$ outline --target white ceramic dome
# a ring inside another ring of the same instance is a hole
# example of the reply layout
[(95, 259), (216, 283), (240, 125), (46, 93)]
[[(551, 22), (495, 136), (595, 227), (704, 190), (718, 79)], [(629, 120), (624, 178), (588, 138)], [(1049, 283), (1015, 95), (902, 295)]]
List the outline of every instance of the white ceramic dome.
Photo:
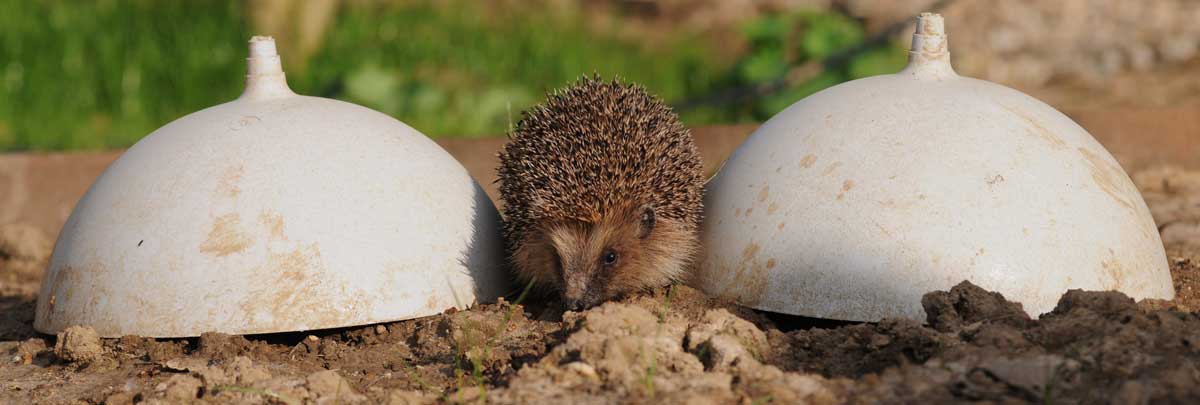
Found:
[(195, 336), (207, 331), (240, 334), (332, 328), (412, 318), (492, 300), (507, 289), (497, 211), (480, 187), (457, 161), (423, 134), (384, 114), (342, 101), (294, 95), (287, 85), (271, 38), (252, 38), (246, 90), (238, 99), (185, 116), (149, 134), (108, 167), (79, 202), (59, 236), (38, 298), (35, 329), (50, 334), (72, 325), (90, 325), (106, 338), (130, 334), (157, 337)]
[(1015, 90), (984, 81), (959, 76), (951, 69), (941, 16), (926, 13), (919, 18), (908, 67), (896, 74), (871, 77), (838, 85), (801, 100), (767, 121), (739, 147), (708, 186), (702, 240), (707, 248), (694, 283), (709, 294), (733, 298), (746, 306), (776, 312), (840, 320), (875, 321), (893, 315), (925, 320), (920, 298), (927, 292), (947, 289), (965, 279), (1019, 302), (1032, 316), (1050, 311), (1067, 289), (1117, 290), (1136, 298), (1172, 298), (1174, 293), (1165, 254), (1157, 229), (1139, 192), (1112, 156), (1085, 130), (1053, 108)]

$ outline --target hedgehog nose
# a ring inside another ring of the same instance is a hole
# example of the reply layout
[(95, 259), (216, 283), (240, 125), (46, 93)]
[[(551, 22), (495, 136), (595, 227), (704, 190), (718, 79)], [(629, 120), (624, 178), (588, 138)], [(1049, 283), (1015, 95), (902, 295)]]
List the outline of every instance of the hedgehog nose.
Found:
[(566, 310), (573, 311), (579, 311), (583, 309), (583, 304), (582, 300), (576, 299), (569, 299), (564, 302), (564, 306)]

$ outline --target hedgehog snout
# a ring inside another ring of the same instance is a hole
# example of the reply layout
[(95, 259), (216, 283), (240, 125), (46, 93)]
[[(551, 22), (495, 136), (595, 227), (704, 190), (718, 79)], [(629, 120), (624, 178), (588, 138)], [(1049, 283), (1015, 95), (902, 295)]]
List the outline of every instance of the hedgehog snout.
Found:
[(603, 302), (599, 295), (586, 294), (582, 297), (577, 299), (575, 298), (563, 298), (563, 306), (565, 310), (575, 311), (579, 311), (593, 307)]
[(565, 310), (572, 311), (580, 311), (584, 309), (583, 301), (579, 300), (568, 300), (563, 303)]
[(562, 277), (563, 277), (562, 298), (568, 309), (581, 309), (587, 305), (593, 295), (591, 286), (592, 282), (592, 276), (587, 268), (580, 268), (577, 266), (568, 266), (564, 271)]

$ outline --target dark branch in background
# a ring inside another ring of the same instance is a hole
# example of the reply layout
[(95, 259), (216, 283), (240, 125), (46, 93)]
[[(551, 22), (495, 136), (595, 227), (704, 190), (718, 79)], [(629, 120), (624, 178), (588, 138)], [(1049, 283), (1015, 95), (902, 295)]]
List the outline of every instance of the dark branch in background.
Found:
[[(826, 71), (840, 69), (856, 57), (870, 50), (885, 44), (891, 38), (912, 24), (914, 20), (910, 18), (896, 22), (857, 45), (839, 51), (823, 59), (809, 61), (791, 68), (782, 76), (769, 81), (721, 90), (704, 96), (676, 103), (672, 106), (678, 114), (703, 106), (728, 104), (748, 99), (757, 98), (773, 94), (795, 85), (806, 82)], [(939, 12), (954, 0), (939, 0), (926, 9), (931, 12)]]

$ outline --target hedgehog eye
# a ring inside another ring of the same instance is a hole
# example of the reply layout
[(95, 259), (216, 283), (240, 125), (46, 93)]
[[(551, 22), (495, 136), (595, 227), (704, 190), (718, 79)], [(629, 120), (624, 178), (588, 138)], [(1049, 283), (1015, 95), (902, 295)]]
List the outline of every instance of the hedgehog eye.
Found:
[(606, 249), (601, 258), (602, 264), (606, 266), (611, 266), (615, 264), (618, 259), (618, 253), (611, 249)]

